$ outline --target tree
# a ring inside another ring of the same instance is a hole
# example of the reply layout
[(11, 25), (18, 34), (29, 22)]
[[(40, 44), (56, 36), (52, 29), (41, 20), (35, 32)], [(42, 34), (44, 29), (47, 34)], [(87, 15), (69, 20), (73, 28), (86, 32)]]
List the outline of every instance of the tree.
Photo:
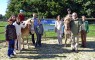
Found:
[(12, 15), (12, 14), (16, 14), (17, 15), (18, 14), (20, 9), (23, 9), (25, 11), (25, 15), (28, 17), (31, 17), (31, 14), (34, 12), (38, 13), (38, 16), (42, 17), (43, 16), (47, 18), (54, 18), (58, 15), (61, 15), (61, 17), (65, 16), (67, 13), (67, 8), (70, 8), (72, 12), (77, 12), (79, 17), (81, 17), (81, 15), (86, 15), (88, 17), (95, 17), (95, 1), (93, 0), (9, 0), (8, 7), (6, 13), (6, 17), (8, 17)]

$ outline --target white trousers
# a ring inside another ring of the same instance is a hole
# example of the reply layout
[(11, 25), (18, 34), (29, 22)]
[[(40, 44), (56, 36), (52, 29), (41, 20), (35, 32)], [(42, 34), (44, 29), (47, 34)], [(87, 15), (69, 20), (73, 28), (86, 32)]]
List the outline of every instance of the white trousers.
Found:
[[(15, 46), (16, 50), (18, 45), (18, 49), (20, 52), (21, 48), (21, 35), (17, 35), (17, 40), (15, 42)], [(17, 42), (18, 42), (18, 43), (17, 44)]]
[(79, 40), (79, 35), (74, 36), (76, 35), (71, 35), (71, 49), (73, 49), (78, 50)]
[(57, 36), (59, 44), (62, 44), (62, 31), (61, 30), (57, 30)]

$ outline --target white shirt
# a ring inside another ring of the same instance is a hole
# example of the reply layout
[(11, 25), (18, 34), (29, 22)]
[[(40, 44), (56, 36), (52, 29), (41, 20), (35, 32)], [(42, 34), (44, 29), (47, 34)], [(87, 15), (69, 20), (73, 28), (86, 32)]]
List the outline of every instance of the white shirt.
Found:
[(63, 22), (64, 21), (55, 21), (55, 28), (57, 28), (57, 30), (62, 30)]
[(21, 35), (21, 28), (25, 28), (26, 26), (26, 22), (24, 26), (24, 22), (19, 25), (15, 22), (12, 24), (15, 26), (17, 35)]

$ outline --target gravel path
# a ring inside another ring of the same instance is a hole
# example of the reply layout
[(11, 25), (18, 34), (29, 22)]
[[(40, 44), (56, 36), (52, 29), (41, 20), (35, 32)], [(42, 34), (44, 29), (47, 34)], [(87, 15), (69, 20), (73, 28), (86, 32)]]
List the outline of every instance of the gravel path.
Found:
[[(1, 43), (0, 44), (0, 60), (50, 60), (48, 59), (53, 60), (95, 60), (95, 38), (87, 38), (87, 46), (88, 47), (84, 48), (79, 47), (79, 53), (71, 52), (70, 45), (69, 45), (66, 47), (64, 47), (64, 44), (62, 46), (58, 45), (58, 43), (57, 39), (50, 39), (42, 40), (42, 47), (36, 48), (32, 45), (31, 45), (30, 43), (29, 48), (28, 50), (27, 45), (25, 45), (25, 49), (23, 50), (19, 53), (17, 53), (15, 58), (9, 59), (7, 56), (7, 47), (5, 47), (5, 42)], [(64, 39), (63, 38), (63, 43), (64, 43)], [(31, 43), (31, 41), (29, 42)]]

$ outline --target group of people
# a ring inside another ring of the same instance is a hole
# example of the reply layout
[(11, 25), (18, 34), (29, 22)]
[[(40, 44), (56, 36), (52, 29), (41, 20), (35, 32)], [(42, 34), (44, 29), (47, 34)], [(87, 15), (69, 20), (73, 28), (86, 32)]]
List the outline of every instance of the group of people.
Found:
[[(20, 12), (17, 17), (13, 15), (8, 19), (8, 25), (6, 27), (6, 35), (5, 33), (7, 44), (8, 42), (8, 54), (7, 54), (10, 59), (12, 56), (15, 56), (16, 52), (17, 49), (19, 52), (24, 48), (21, 48), (21, 37), (22, 39), (21, 33), (22, 35), (21, 29), (26, 27), (27, 25), (25, 22), (25, 17), (23, 13), (23, 10), (20, 10)], [(33, 18), (31, 18), (31, 22), (32, 20), (31, 25), (29, 32), (30, 30), (30, 34), (32, 37), (31, 36), (33, 44), (34, 45), (36, 46), (34, 47), (41, 47), (42, 46), (41, 43), (41, 38), (43, 34), (44, 28), (43, 30), (43, 25), (41, 23), (39, 18), (38, 20), (36, 13), (33, 13)], [(37, 39), (35, 42), (34, 35), (34, 31), (36, 33)]]
[[(80, 20), (77, 15), (77, 13), (73, 12), (75, 13), (69, 14), (64, 18), (64, 22), (63, 19), (62, 21), (59, 14), (57, 17), (57, 18), (55, 22), (55, 31), (57, 34), (59, 45), (62, 45), (62, 32), (63, 34), (62, 28), (64, 25), (64, 33), (66, 32), (66, 34), (68, 34), (70, 35), (71, 43), (72, 52), (73, 51), (78, 52), (79, 36), (80, 32), (81, 33), (82, 45), (82, 47), (86, 47), (86, 35), (89, 30), (88, 23), (89, 22), (84, 19), (87, 17), (83, 16), (82, 15), (82, 19)], [(23, 15), (23, 10), (20, 10), (20, 12), (17, 17), (15, 16), (11, 16), (8, 20), (8, 25), (6, 27), (6, 35), (5, 33), (6, 37), (6, 41), (8, 42), (8, 56), (10, 59), (12, 55), (13, 57), (16, 53), (15, 51), (17, 48), (20, 52), (22, 48), (21, 47), (21, 29), (26, 27), (26, 23), (24, 22), (25, 18), (24, 13)], [(30, 19), (33, 20), (33, 24), (31, 25), (30, 32), (31, 37), (33, 45), (36, 47), (40, 47), (42, 46), (41, 42), (41, 38), (43, 34), (44, 30), (42, 23), (41, 22), (39, 18), (38, 20), (36, 13), (33, 13), (33, 17)], [(35, 42), (34, 36), (34, 32), (35, 32), (37, 37), (36, 41)], [(66, 26), (65, 23), (67, 22), (69, 21), (69, 22)], [(65, 36), (66, 37), (67, 35), (65, 35)], [(65, 31), (69, 31), (67, 32)], [(68, 38), (64, 38), (66, 39)], [(78, 39), (75, 39), (76, 38)]]
[[(65, 40), (67, 40), (68, 36), (70, 38), (71, 46), (72, 51), (76, 51), (74, 52), (78, 53), (79, 37), (81, 34), (82, 45), (80, 46), (85, 47), (86, 47), (86, 36), (89, 31), (88, 21), (87, 21), (85, 16), (83, 14), (82, 19), (79, 19), (76, 12), (75, 12), (71, 14), (68, 14), (64, 19), (64, 21), (60, 19), (60, 15), (58, 15), (55, 23), (55, 31), (57, 34), (59, 45), (62, 45), (62, 33), (63, 35), (62, 31), (63, 33), (62, 28), (63, 24), (64, 26), (64, 30)], [(65, 43), (66, 43), (66, 42), (65, 41)]]

